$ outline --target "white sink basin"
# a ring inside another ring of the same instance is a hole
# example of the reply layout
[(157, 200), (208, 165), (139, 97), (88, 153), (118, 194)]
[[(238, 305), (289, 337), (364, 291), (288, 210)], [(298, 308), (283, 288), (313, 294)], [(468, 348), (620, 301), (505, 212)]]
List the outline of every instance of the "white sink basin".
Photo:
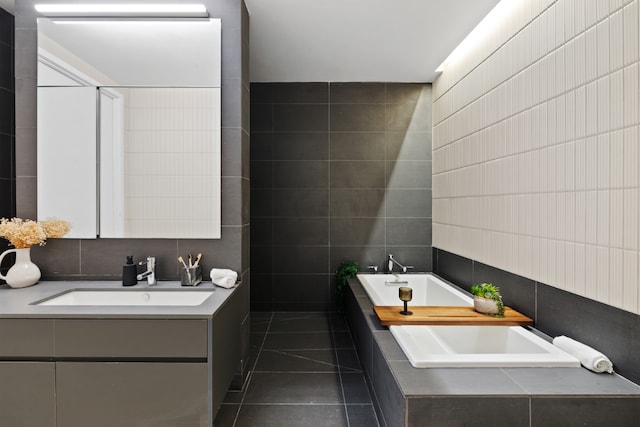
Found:
[(214, 293), (213, 291), (159, 290), (133, 290), (129, 291), (121, 290), (71, 290), (34, 304), (38, 305), (73, 306), (196, 306), (201, 304)]

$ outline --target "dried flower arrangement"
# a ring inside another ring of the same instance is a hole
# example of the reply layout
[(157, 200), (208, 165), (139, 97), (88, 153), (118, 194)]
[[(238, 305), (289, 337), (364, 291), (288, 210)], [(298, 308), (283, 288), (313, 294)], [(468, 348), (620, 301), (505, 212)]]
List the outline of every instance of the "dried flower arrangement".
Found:
[(36, 244), (43, 246), (48, 238), (60, 238), (69, 232), (70, 228), (70, 224), (66, 221), (58, 219), (50, 219), (38, 222), (29, 219), (13, 218), (11, 220), (4, 218), (0, 218), (0, 237), (7, 239), (11, 245), (18, 249), (28, 248)]

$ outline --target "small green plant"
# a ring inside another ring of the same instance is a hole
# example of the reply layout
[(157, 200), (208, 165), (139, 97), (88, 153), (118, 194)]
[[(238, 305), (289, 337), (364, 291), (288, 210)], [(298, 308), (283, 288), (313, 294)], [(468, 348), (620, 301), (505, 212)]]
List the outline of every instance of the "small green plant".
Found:
[(337, 283), (336, 292), (336, 310), (341, 313), (344, 312), (345, 296), (349, 278), (355, 277), (359, 269), (359, 265), (357, 261), (343, 261), (342, 263), (336, 272)]
[(481, 284), (476, 284), (471, 286), (471, 293), (476, 297), (489, 299), (495, 301), (498, 308), (498, 314), (486, 314), (496, 317), (504, 317), (504, 306), (500, 292), (499, 288), (491, 283), (483, 283)]

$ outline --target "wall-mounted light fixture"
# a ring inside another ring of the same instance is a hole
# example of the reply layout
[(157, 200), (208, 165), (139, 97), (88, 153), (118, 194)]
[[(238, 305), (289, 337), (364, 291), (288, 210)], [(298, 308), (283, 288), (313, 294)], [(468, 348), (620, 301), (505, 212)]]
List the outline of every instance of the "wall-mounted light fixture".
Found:
[(205, 6), (201, 4), (35, 4), (35, 10), (44, 16), (51, 17), (160, 17), (199, 18), (208, 17), (208, 13)]

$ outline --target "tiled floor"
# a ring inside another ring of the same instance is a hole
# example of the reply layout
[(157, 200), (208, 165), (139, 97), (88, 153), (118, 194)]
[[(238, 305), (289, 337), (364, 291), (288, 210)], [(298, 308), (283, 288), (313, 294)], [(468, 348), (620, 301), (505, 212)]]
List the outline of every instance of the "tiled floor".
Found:
[(252, 368), (243, 391), (230, 391), (216, 418), (215, 427), (247, 427), (251, 426), (268, 427), (272, 426), (337, 427), (378, 427), (377, 419), (347, 324), (343, 317), (328, 313), (251, 312)]

